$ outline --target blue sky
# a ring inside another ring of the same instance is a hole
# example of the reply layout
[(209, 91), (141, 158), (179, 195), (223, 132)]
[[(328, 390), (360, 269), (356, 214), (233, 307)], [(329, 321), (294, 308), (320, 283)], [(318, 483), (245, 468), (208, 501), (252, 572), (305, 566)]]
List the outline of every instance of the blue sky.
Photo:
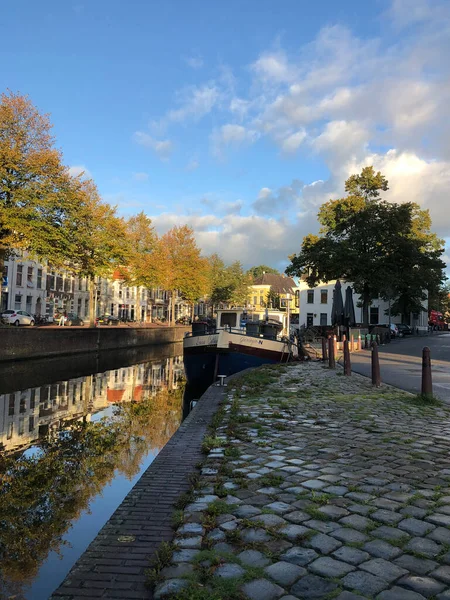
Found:
[(155, 2), (103, 0), (65, 2), (44, 0), (40, 3), (20, 0), (3, 8), (1, 87), (28, 94), (42, 111), (51, 113), (57, 142), (74, 173), (83, 168), (95, 179), (103, 196), (126, 216), (144, 209), (161, 232), (176, 223), (191, 223), (206, 254), (218, 250), (227, 260), (240, 259), (246, 264), (264, 262), (280, 267), (298, 249), (303, 235), (318, 228), (315, 217), (320, 203), (341, 194), (346, 177), (366, 164), (373, 164), (388, 176), (391, 186), (387, 197), (396, 201), (415, 200), (431, 210), (439, 235), (450, 238), (450, 213), (447, 196), (450, 182), (449, 93), (450, 5), (446, 2), (421, 0), (323, 1), (314, 2), (259, 0), (212, 2), (205, 0)]

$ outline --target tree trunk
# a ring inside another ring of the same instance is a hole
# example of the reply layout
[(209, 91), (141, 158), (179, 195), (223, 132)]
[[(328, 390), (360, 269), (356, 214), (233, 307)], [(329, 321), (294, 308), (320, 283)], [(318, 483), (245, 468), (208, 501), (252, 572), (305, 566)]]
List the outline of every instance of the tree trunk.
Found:
[(89, 277), (88, 281), (89, 293), (89, 327), (95, 327), (95, 316), (96, 318), (95, 311), (95, 281), (93, 277)]

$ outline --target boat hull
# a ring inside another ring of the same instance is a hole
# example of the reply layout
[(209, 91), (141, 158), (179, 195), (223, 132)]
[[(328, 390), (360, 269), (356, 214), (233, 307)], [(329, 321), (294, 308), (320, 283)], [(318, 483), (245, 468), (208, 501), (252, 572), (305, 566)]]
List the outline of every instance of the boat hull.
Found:
[(207, 335), (190, 336), (183, 339), (183, 356), (186, 378), (188, 382), (195, 385), (199, 382), (210, 385), (214, 382), (214, 377), (216, 368), (217, 354), (217, 346), (218, 334), (205, 334)]

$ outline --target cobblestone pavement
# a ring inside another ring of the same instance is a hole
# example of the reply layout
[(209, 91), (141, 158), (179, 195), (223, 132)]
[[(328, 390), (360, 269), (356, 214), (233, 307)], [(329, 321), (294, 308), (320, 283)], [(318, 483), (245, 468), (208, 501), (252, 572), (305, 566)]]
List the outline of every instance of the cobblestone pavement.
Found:
[(215, 431), (203, 442), (207, 457), (192, 495), (184, 498), (184, 513), (177, 512), (178, 528), (170, 567), (166, 558), (152, 574), (157, 583), (154, 598), (176, 597), (181, 600), (232, 600), (236, 599), (265, 600), (325, 599), (354, 600), (361, 598), (395, 600), (450, 599), (450, 411), (447, 407), (423, 405), (417, 398), (386, 386), (374, 391), (368, 380), (357, 375), (347, 378), (316, 363), (268, 367), (250, 372), (229, 384), (228, 399), (215, 418)]

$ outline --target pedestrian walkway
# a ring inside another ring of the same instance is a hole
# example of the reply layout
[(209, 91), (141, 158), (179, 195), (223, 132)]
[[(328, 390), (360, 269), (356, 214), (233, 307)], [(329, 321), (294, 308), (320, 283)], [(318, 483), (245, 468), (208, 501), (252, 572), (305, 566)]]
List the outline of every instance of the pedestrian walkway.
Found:
[(230, 600), (361, 599), (397, 600), (450, 599), (450, 409), (442, 405), (425, 405), (413, 395), (385, 386), (375, 391), (368, 380), (356, 374), (347, 378), (317, 362), (292, 366), (265, 367), (246, 374), (229, 384), (227, 401), (214, 421), (216, 428), (204, 441), (206, 458), (193, 493), (183, 499), (184, 513), (177, 513), (178, 527), (170, 560), (167, 546), (150, 577), (155, 583), (154, 598), (174, 597), (180, 600)]

